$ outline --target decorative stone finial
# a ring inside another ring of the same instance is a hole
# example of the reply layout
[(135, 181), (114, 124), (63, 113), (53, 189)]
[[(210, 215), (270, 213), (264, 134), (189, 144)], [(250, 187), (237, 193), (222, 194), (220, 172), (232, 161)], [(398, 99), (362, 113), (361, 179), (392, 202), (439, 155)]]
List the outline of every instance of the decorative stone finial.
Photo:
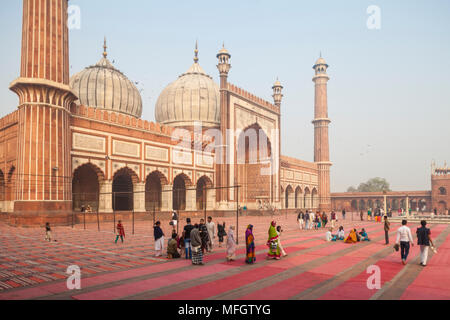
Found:
[(104, 44), (103, 49), (104, 47), (103, 57), (106, 58), (107, 58), (107, 47), (106, 36), (104, 39)]
[(198, 47), (198, 39), (196, 42), (194, 54), (195, 54), (194, 58), (194, 62), (197, 63), (198, 63), (199, 60), (198, 55), (199, 52)]

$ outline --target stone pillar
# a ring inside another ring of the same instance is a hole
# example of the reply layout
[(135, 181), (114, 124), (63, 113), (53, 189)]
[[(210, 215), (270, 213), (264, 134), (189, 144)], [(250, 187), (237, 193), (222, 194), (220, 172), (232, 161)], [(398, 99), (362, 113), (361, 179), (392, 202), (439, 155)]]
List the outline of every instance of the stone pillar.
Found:
[(197, 210), (196, 203), (196, 190), (194, 189), (190, 189), (186, 190), (186, 211), (195, 211)]
[(173, 209), (173, 194), (172, 190), (173, 186), (169, 185), (164, 185), (163, 187), (162, 185), (161, 210), (161, 211), (166, 212), (171, 212)]
[(134, 212), (138, 213), (145, 212), (146, 212), (145, 205), (145, 183), (143, 182), (139, 182), (133, 185), (134, 198)]
[(98, 213), (111, 213), (113, 212), (112, 199), (112, 184), (113, 182), (108, 180), (104, 180), (104, 181), (100, 183), (99, 207), (98, 211), (100, 212)]
[(206, 194), (207, 202), (207, 210), (214, 210), (216, 205), (215, 200), (215, 190), (213, 189), (207, 189), (207, 196)]

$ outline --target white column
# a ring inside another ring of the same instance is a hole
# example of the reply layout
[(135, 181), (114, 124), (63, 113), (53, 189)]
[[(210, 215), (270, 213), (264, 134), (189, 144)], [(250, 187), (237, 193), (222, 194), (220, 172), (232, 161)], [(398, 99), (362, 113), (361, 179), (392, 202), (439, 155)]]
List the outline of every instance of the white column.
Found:
[[(197, 210), (196, 205), (196, 190), (194, 189), (190, 190), (186, 190), (186, 211), (193, 211)], [(192, 188), (191, 186), (190, 188)]]
[(113, 212), (112, 205), (112, 181), (104, 180), (106, 181), (101, 182), (100, 185), (99, 206), (99, 212), (102, 213), (111, 213)]
[(173, 186), (169, 185), (164, 185), (162, 188), (162, 195), (161, 200), (162, 202), (161, 207), (161, 211), (171, 212), (173, 209), (173, 192), (172, 190)]
[(214, 210), (215, 208), (215, 190), (213, 189), (209, 189), (208, 188), (206, 197), (207, 199), (207, 210)]
[(139, 213), (140, 212), (146, 212), (145, 207), (145, 183), (143, 182), (137, 182), (139, 183), (134, 184), (133, 188), (134, 194), (134, 211)]

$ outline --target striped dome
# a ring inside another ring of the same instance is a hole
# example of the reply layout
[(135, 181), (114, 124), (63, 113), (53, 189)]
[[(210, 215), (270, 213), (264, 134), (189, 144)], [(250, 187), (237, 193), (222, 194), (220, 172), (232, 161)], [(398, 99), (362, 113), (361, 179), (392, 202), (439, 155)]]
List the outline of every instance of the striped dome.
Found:
[(86, 106), (113, 111), (118, 112), (140, 118), (142, 115), (142, 98), (136, 86), (122, 73), (113, 66), (105, 55), (96, 65), (88, 67), (73, 76), (70, 81), (70, 86), (79, 99), (78, 103)]
[(156, 104), (155, 111), (156, 121), (162, 124), (178, 127), (189, 127), (194, 126), (195, 122), (201, 122), (203, 127), (216, 127), (220, 125), (220, 98), (219, 87), (210, 76), (208, 76), (198, 63), (197, 57), (194, 63), (188, 71), (180, 76), (177, 80), (170, 84), (162, 91)]

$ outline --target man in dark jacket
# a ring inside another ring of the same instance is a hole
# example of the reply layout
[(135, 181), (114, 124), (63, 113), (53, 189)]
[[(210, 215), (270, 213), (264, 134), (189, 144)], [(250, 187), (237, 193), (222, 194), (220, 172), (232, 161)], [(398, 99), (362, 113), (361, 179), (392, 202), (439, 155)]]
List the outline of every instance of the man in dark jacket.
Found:
[(434, 247), (433, 240), (432, 242), (431, 236), (431, 232), (429, 228), (426, 228), (427, 223), (424, 219), (422, 222), (421, 220), (421, 227), (417, 229), (416, 233), (417, 235), (418, 240), (418, 244), (420, 247), (420, 256), (421, 260), (420, 265), (424, 267), (427, 265), (428, 253), (430, 246), (430, 245)]

